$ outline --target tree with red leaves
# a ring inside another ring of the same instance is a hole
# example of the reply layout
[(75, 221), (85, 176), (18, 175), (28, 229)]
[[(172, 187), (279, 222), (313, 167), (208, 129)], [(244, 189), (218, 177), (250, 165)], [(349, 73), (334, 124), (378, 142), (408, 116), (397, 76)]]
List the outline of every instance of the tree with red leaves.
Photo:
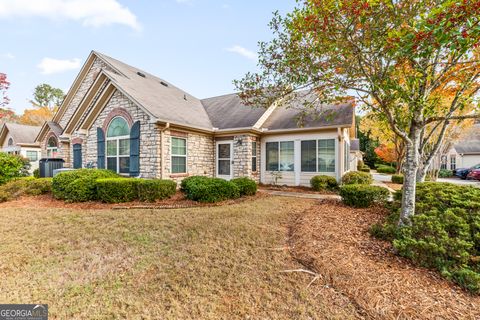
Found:
[[(242, 99), (247, 105), (266, 106), (276, 102), (288, 102), (300, 92), (308, 90), (317, 98), (305, 101), (304, 108), (315, 111), (325, 103), (333, 103), (354, 92), (365, 109), (387, 122), (393, 132), (405, 142), (404, 180), (400, 224), (408, 224), (415, 211), (415, 198), (417, 173), (427, 167), (429, 159), (422, 160), (426, 141), (431, 141), (431, 136), (439, 137), (432, 148), (435, 153), (443, 142), (443, 138), (452, 122), (472, 118), (479, 118), (477, 99), (480, 87), (480, 0), (298, 0), (297, 9), (283, 17), (276, 13), (270, 25), (274, 34), (272, 41), (260, 43), (259, 56), (259, 72), (246, 74), (244, 78), (234, 82)], [(451, 91), (449, 96), (444, 95), (445, 90)]]

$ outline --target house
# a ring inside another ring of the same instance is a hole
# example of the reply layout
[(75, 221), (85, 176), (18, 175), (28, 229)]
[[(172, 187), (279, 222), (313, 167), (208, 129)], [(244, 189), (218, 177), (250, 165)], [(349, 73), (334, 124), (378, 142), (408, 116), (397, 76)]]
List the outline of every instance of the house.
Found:
[(34, 141), (39, 132), (41, 127), (37, 126), (31, 126), (12, 123), (5, 123), (1, 126), (0, 133), (0, 143), (1, 151), (6, 153), (20, 155), (29, 160), (31, 165), (30, 171), (33, 172), (38, 166), (40, 155), (40, 145)]
[(319, 116), (307, 117), (300, 127), (295, 119), (300, 115), (300, 101), (287, 108), (275, 104), (266, 109), (246, 107), (236, 93), (200, 100), (170, 83), (153, 75), (100, 53), (93, 51), (89, 56), (53, 119), (43, 125), (36, 139), (42, 150), (42, 157), (59, 157), (65, 159), (65, 166), (74, 168), (89, 167), (107, 168), (123, 175), (180, 180), (187, 176), (198, 175), (214, 176), (226, 179), (247, 176), (259, 182), (270, 183), (277, 178), (279, 184), (296, 185), (308, 185), (311, 177), (320, 174), (332, 175), (338, 179), (350, 168), (350, 139), (354, 137), (355, 120), (353, 102), (324, 106)]
[(480, 163), (480, 124), (476, 123), (462, 134), (460, 139), (456, 141), (435, 159), (433, 166), (436, 169), (456, 170), (458, 168), (469, 168)]

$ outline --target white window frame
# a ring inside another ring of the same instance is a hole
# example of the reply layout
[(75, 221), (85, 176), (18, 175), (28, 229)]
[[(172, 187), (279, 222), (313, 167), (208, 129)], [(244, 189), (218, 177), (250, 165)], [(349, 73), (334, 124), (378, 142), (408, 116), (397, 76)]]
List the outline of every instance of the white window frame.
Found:
[[(341, 165), (339, 163), (340, 159), (337, 159), (338, 155), (337, 154), (337, 142), (335, 138), (315, 138), (311, 139), (301, 139), (299, 144), (300, 146), (299, 154), (300, 152), (300, 172), (303, 173), (324, 173), (329, 174), (337, 172), (337, 166)], [(321, 141), (322, 140), (334, 140), (334, 145), (333, 150), (334, 148), (335, 163), (334, 170), (332, 171), (319, 171), (318, 166), (319, 168), (319, 141)], [(302, 171), (301, 160), (301, 143), (305, 141), (315, 141), (315, 171)]]
[[(47, 153), (47, 158), (57, 158), (59, 148), (58, 146), (59, 144), (58, 139), (52, 136), (48, 138), (47, 143), (47, 149), (46, 147)], [(52, 139), (53, 138), (56, 142), (56, 146), (54, 147), (50, 147), (49, 144), (50, 139)]]
[[(31, 162), (39, 161), (38, 160), (38, 151), (28, 150), (26, 150), (26, 158)], [(35, 158), (34, 160), (30, 159), (29, 154), (29, 153), (33, 153), (35, 154)]]
[(451, 156), (450, 154), (450, 170), (455, 170), (456, 168), (456, 155), (452, 154)]
[[(295, 144), (295, 140), (282, 140), (278, 141), (269, 141), (265, 143), (265, 171), (268, 172), (295, 172)], [(280, 168), (281, 148), (281, 143), (292, 143), (293, 145), (293, 169), (291, 170), (283, 170)], [(268, 165), (267, 160), (267, 144), (269, 144), (270, 143), (276, 143), (277, 145), (278, 150), (277, 163), (277, 170), (268, 170), (267, 165)]]
[[(187, 174), (188, 172), (188, 138), (186, 137), (171, 136), (170, 139), (170, 173), (173, 174)], [(183, 155), (173, 154), (173, 139), (180, 139), (185, 140), (185, 155)], [(185, 157), (185, 172), (178, 172), (174, 173), (173, 170), (173, 157)]]
[[(128, 140), (128, 144), (130, 144), (130, 140), (130, 135), (117, 136), (113, 137), (108, 137), (108, 130), (112, 122), (117, 118), (122, 118), (127, 124), (128, 126), (128, 121), (124, 118), (120, 116), (117, 116), (110, 120), (110, 122), (105, 131), (105, 168), (109, 170), (108, 165), (108, 158), (116, 158), (116, 173), (120, 174), (121, 175), (129, 175), (129, 173), (120, 173), (120, 158), (130, 158), (130, 145), (129, 146), (129, 154), (127, 155), (119, 155), (120, 149), (120, 140)], [(116, 139), (116, 155), (114, 156), (109, 156), (108, 153), (108, 141), (115, 141)], [(130, 168), (130, 163), (129, 166)]]

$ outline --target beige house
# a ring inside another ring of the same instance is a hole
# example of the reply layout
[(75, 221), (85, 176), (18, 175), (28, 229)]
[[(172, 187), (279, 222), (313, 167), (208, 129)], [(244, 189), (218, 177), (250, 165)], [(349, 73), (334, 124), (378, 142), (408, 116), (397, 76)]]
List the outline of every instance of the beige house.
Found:
[(66, 161), (66, 166), (74, 168), (89, 167), (107, 168), (123, 175), (180, 180), (187, 176), (202, 175), (230, 179), (236, 177), (250, 177), (259, 182), (270, 183), (277, 178), (279, 184), (296, 185), (308, 185), (311, 177), (320, 174), (332, 175), (338, 179), (351, 168), (350, 139), (354, 137), (354, 106), (349, 103), (322, 107), (321, 115), (304, 120), (302, 127), (298, 126), (296, 118), (300, 113), (299, 105), (292, 104), (289, 109), (272, 104), (268, 109), (246, 107), (236, 93), (200, 100), (166, 81), (139, 69), (97, 52), (92, 52), (89, 56), (53, 119), (43, 125), (36, 139), (42, 148), (42, 157), (60, 157)]
[(31, 167), (30, 171), (37, 170), (41, 154), (39, 143), (35, 142), (35, 139), (39, 132), (41, 127), (24, 125), (12, 123), (5, 123), (1, 126), (0, 133), (0, 143), (1, 151), (6, 153), (19, 155), (30, 160)]

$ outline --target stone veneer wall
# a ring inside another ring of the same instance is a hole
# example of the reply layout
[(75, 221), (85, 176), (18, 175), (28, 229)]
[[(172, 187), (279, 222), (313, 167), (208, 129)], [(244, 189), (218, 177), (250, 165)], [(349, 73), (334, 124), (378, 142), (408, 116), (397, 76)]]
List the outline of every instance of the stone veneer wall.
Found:
[[(186, 177), (196, 175), (214, 177), (214, 172), (215, 156), (214, 141), (212, 136), (198, 133), (172, 130), (166, 130), (164, 133), (164, 169), (165, 179), (170, 179), (174, 180), (178, 183)], [(187, 139), (187, 174), (171, 174), (171, 137), (174, 136)]]
[(114, 71), (109, 67), (100, 59), (96, 58), (93, 63), (91, 69), (87, 73), (84, 80), (80, 85), (75, 95), (71, 101), (67, 109), (60, 120), (59, 125), (64, 129), (66, 125), (79, 105), (81, 101), (93, 83), (102, 68), (107, 70)]
[[(255, 180), (256, 182), (260, 182), (260, 139), (254, 136), (248, 135), (240, 135), (234, 136), (233, 145), (233, 177), (248, 177)], [(252, 169), (252, 157), (253, 153), (252, 144), (253, 140), (257, 142), (257, 171), (253, 172)], [(241, 141), (241, 144), (238, 142)]]
[(97, 164), (97, 127), (104, 127), (105, 121), (111, 112), (117, 108), (123, 108), (128, 112), (134, 121), (140, 121), (140, 173), (143, 178), (160, 178), (160, 130), (156, 124), (150, 122), (150, 117), (141, 109), (120, 92), (116, 91), (112, 97), (89, 130), (87, 135), (83, 137), (82, 153), (83, 159), (82, 159), (84, 168), (87, 162), (92, 162)]

